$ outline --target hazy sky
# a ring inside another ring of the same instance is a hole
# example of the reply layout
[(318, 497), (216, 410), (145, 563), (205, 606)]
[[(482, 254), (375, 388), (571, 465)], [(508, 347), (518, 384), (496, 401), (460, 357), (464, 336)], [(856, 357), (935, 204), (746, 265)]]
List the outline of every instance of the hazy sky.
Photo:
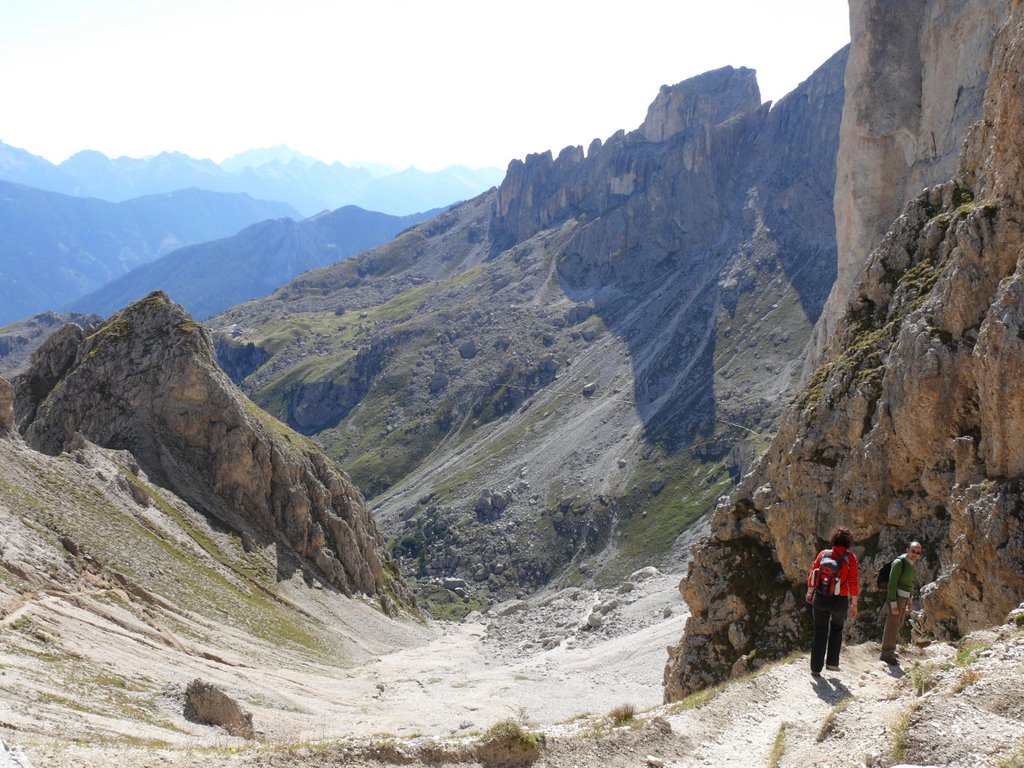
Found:
[(219, 161), (244, 150), (283, 144), (325, 161), (370, 161), (431, 170), (452, 164), (505, 167), (511, 158), (606, 138), (617, 130), (637, 128), (660, 87), (727, 64), (756, 68), (763, 100), (778, 100), (849, 40), (847, 0), (518, 0), (502, 3), (489, 0), (0, 0), (0, 140), (57, 162), (84, 148), (136, 158), (170, 149)]

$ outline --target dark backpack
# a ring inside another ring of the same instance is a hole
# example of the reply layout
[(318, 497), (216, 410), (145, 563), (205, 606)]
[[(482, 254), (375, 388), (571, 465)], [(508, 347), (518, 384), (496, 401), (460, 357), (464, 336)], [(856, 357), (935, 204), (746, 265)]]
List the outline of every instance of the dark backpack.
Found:
[(821, 594), (838, 595), (841, 589), (840, 578), (840, 571), (842, 564), (848, 557), (848, 552), (844, 552), (840, 558), (835, 558), (832, 549), (823, 551), (817, 570), (817, 589)]
[(891, 561), (889, 561), (880, 568), (876, 578), (876, 585), (879, 590), (887, 591), (890, 578), (891, 569), (896, 560), (902, 559), (902, 555)]

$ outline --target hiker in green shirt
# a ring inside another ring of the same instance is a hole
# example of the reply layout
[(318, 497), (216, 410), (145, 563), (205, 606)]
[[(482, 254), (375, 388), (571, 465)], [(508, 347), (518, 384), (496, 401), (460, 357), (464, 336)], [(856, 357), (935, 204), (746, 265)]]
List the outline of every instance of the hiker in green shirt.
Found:
[(914, 580), (916, 575), (916, 563), (922, 555), (922, 545), (914, 540), (909, 546), (906, 553), (895, 559), (891, 565), (885, 609), (886, 620), (883, 635), (880, 659), (890, 664), (897, 664), (896, 647), (902, 624), (908, 612)]

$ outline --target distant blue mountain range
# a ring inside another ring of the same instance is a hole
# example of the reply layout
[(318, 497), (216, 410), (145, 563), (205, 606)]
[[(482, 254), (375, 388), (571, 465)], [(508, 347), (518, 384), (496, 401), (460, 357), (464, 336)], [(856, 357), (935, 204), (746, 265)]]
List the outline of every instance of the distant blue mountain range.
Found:
[(475, 169), (456, 165), (433, 173), (411, 168), (398, 172), (380, 168), (350, 167), (336, 162), (329, 165), (302, 155), (284, 146), (251, 151), (219, 163), (170, 152), (140, 159), (124, 157), (111, 159), (96, 151), (81, 151), (57, 165), (23, 150), (0, 142), (0, 179), (55, 192), (116, 202), (190, 187), (232, 193), (247, 193), (257, 199), (282, 201), (294, 207), (303, 217), (349, 205), (396, 215), (407, 215), (448, 205), (472, 197), (501, 182), (505, 172), (497, 168)]
[(230, 237), (181, 248), (133, 270), (74, 302), (70, 306), (106, 316), (158, 288), (183, 305), (195, 319), (205, 319), (239, 303), (265, 295), (305, 271), (337, 262), (389, 240), (403, 230), (438, 213), (434, 211), (401, 217), (346, 206), (298, 222), (288, 219), (267, 220), (252, 225)]
[(256, 200), (246, 194), (230, 194), (193, 189), (143, 197), (119, 203), (55, 193), (0, 180), (0, 325), (43, 311), (57, 309), (137, 267), (185, 245), (222, 238), (256, 222), (269, 219), (298, 218), (298, 213), (285, 203)]

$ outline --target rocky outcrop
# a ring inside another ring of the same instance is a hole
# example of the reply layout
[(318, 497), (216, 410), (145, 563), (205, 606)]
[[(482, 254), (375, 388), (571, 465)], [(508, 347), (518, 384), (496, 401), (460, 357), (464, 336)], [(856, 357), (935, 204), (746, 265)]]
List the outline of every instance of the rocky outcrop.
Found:
[(215, 341), (215, 349), (217, 361), (220, 366), (233, 382), (238, 383), (256, 370), (269, 359), (270, 354), (251, 342), (240, 344), (234, 342), (228, 337), (218, 337)]
[(1024, 257), (1024, 198), (1021, 185), (1024, 162), (1024, 92), (1018, 75), (1024, 62), (1024, 4), (1015, 0), (995, 42), (982, 122), (971, 132), (956, 180), (925, 191), (905, 208), (868, 261), (825, 360), (802, 395), (789, 407), (778, 435), (758, 467), (715, 512), (711, 538), (699, 548), (682, 589), (692, 611), (683, 640), (671, 654), (665, 677), (667, 698), (676, 698), (728, 675), (735, 661), (755, 650), (761, 658), (777, 656), (801, 644), (806, 620), (800, 598), (809, 563), (833, 526), (842, 523), (853, 528), (861, 555), (864, 603), (853, 637), (877, 633), (871, 610), (879, 600), (866, 588), (876, 569), (914, 537), (926, 543), (918, 583), (924, 583), (922, 632), (951, 637), (1000, 621), (1024, 596), (1024, 393), (1019, 385), (1024, 374)]
[(0, 437), (6, 436), (14, 431), (13, 407), (14, 397), (14, 390), (11, 384), (3, 378), (0, 378)]
[(53, 333), (69, 323), (77, 324), (84, 328), (97, 326), (102, 320), (101, 316), (76, 313), (59, 314), (55, 312), (44, 312), (8, 325), (0, 332), (0, 375), (10, 380), (28, 367), (32, 353)]
[(966, 131), (981, 115), (986, 80), (989, 46), (1008, 5), (1008, 0), (978, 3), (967, 0), (910, 0), (896, 4), (883, 0), (850, 0), (852, 48), (846, 74), (846, 96), (841, 133), (835, 197), (838, 273), (830, 299), (815, 335), (818, 354), (844, 312), (846, 301), (868, 257), (906, 201), (925, 188), (952, 178)]
[(251, 740), (255, 738), (252, 714), (242, 708), (237, 702), (214, 685), (197, 678), (188, 685), (186, 691), (186, 708), (191, 716), (200, 723), (222, 727), (231, 735)]
[(378, 598), (389, 611), (411, 602), (405, 588), (389, 571), (383, 556), (383, 542), (356, 486), (312, 444), (271, 419), (244, 398), (215, 364), (209, 334), (163, 294), (157, 292), (119, 312), (88, 336), (72, 325), (57, 333), (37, 352), (31, 369), (16, 381), (15, 421), (28, 443), (38, 450), (55, 455), (71, 445), (77, 433), (104, 447), (129, 450), (150, 477), (206, 513), (242, 532), (281, 544), (293, 556), (282, 558), (281, 569), (305, 568), (303, 560), (313, 564), (331, 584), (348, 594), (359, 592)]

